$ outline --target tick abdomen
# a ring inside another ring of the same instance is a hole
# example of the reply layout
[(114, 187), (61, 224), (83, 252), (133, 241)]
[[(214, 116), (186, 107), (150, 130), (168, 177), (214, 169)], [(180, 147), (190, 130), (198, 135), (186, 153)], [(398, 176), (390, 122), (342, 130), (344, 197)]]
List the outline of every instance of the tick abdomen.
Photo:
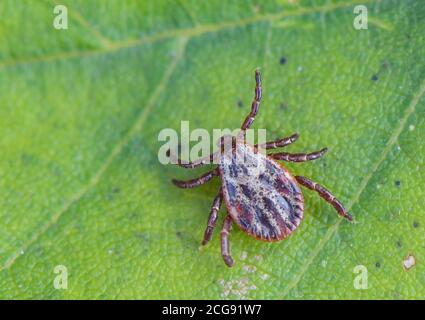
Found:
[(219, 168), (223, 184), (223, 194), (228, 212), (239, 226), (250, 235), (258, 239), (266, 241), (279, 241), (291, 234), (299, 225), (303, 217), (303, 196), (297, 182), (285, 168), (265, 155), (259, 152), (254, 152), (254, 147), (241, 143), (237, 143), (234, 149), (226, 151), (221, 156)]

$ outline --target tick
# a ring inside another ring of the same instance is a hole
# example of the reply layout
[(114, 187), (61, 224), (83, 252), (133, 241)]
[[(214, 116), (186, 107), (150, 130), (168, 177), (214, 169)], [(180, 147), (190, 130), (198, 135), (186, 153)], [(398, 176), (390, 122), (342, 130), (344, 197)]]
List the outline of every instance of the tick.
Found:
[(260, 71), (256, 70), (255, 74), (256, 88), (251, 110), (245, 119), (237, 136), (223, 136), (218, 141), (220, 150), (208, 156), (189, 163), (184, 163), (179, 159), (175, 159), (178, 165), (185, 168), (196, 168), (212, 162), (219, 164), (216, 168), (195, 179), (187, 181), (171, 180), (179, 188), (190, 188), (202, 185), (218, 176), (221, 180), (220, 190), (213, 201), (202, 243), (204, 245), (209, 242), (217, 222), (218, 215), (221, 205), (224, 199), (227, 211), (221, 231), (221, 248), (222, 256), (226, 265), (232, 267), (234, 262), (230, 254), (229, 237), (233, 222), (237, 224), (240, 229), (256, 239), (268, 242), (273, 242), (283, 240), (295, 231), (303, 218), (304, 200), (300, 185), (317, 192), (322, 198), (333, 206), (339, 215), (351, 221), (352, 217), (329, 190), (317, 183), (303, 176), (293, 176), (278, 160), (289, 162), (302, 162), (318, 159), (326, 153), (327, 148), (311, 153), (290, 153), (282, 152), (266, 154), (257, 151), (260, 147), (266, 150), (271, 150), (289, 145), (296, 141), (300, 135), (296, 133), (288, 137), (258, 145), (251, 145), (245, 142), (246, 131), (252, 124), (258, 112), (262, 95), (261, 78)]

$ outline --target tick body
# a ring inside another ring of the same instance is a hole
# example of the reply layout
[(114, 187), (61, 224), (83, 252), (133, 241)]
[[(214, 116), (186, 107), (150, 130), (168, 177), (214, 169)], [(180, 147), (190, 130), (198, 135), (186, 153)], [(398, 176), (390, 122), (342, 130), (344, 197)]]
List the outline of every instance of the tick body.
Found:
[(227, 212), (221, 231), (221, 245), (223, 260), (230, 267), (234, 264), (230, 254), (229, 235), (234, 221), (240, 229), (259, 240), (270, 242), (278, 241), (287, 237), (297, 229), (303, 218), (304, 200), (300, 185), (317, 192), (322, 198), (333, 206), (339, 215), (351, 221), (351, 216), (329, 190), (305, 177), (292, 175), (278, 160), (290, 162), (303, 162), (317, 159), (324, 155), (326, 148), (312, 153), (298, 153), (294, 154), (283, 152), (267, 154), (258, 151), (259, 147), (268, 150), (284, 147), (296, 141), (298, 134), (296, 134), (260, 145), (250, 145), (246, 143), (245, 132), (252, 125), (259, 108), (262, 93), (260, 72), (256, 69), (255, 78), (256, 82), (255, 93), (250, 112), (243, 122), (240, 132), (236, 137), (224, 136), (219, 140), (220, 150), (205, 158), (189, 163), (183, 163), (178, 159), (177, 164), (185, 168), (193, 168), (201, 166), (213, 160), (219, 166), (197, 178), (187, 181), (172, 180), (174, 184), (181, 188), (190, 188), (201, 185), (216, 177), (221, 178), (221, 187), (213, 202), (210, 213), (202, 244), (206, 245), (211, 238), (217, 222), (218, 215), (221, 205), (224, 199)]
[(248, 145), (237, 141), (233, 152), (224, 153), (220, 159), (219, 170), (222, 183), (222, 191), (228, 213), (239, 227), (248, 234), (260, 240), (269, 241), (276, 241), (281, 240), (293, 232), (298, 226), (303, 216), (303, 195), (294, 177), (277, 162), (258, 152)]

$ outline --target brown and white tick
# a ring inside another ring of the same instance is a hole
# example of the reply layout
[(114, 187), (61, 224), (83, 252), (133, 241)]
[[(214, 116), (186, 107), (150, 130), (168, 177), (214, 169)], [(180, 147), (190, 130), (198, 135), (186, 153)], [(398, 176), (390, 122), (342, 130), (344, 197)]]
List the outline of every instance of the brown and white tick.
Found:
[[(268, 242), (278, 241), (287, 237), (295, 231), (303, 218), (304, 200), (299, 184), (318, 193), (323, 199), (331, 204), (342, 217), (352, 221), (352, 217), (338, 200), (324, 187), (303, 176), (294, 176), (276, 160), (281, 160), (289, 162), (300, 162), (318, 159), (326, 152), (327, 148), (311, 153), (299, 153), (295, 154), (283, 152), (273, 153), (266, 155), (258, 151), (259, 147), (267, 150), (284, 147), (294, 142), (299, 137), (296, 133), (288, 137), (258, 145), (249, 145), (245, 140), (246, 130), (251, 126), (259, 109), (262, 92), (260, 71), (256, 70), (255, 74), (256, 88), (251, 110), (242, 125), (239, 133), (236, 137), (222, 136), (219, 141), (220, 150), (208, 156), (193, 162), (184, 163), (178, 158), (176, 163), (185, 168), (195, 168), (212, 162), (218, 163), (218, 167), (204, 174), (198, 178), (187, 181), (171, 180), (175, 185), (181, 188), (191, 188), (204, 184), (214, 177), (219, 176), (221, 180), (221, 187), (213, 202), (210, 213), (202, 244), (206, 245), (211, 238), (217, 220), (218, 214), (223, 198), (226, 204), (227, 212), (221, 231), (221, 249), (223, 258), (226, 265), (230, 267), (234, 264), (230, 252), (228, 236), (234, 222), (247, 234), (260, 240)], [(225, 146), (229, 139), (230, 147)]]

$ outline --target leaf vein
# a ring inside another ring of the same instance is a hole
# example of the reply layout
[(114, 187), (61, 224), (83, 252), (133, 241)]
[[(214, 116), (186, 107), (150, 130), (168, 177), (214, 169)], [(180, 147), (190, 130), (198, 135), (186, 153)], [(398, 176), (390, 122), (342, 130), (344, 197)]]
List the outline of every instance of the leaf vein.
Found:
[[(425, 93), (425, 79), (421, 84), (418, 90), (411, 101), (399, 123), (399, 125), (395, 127), (381, 155), (378, 160), (373, 166), (371, 170), (364, 178), (361, 182), (358, 190), (346, 208), (349, 210), (358, 202), (362, 194), (367, 187), (369, 182), (373, 176), (378, 170), (381, 165), (386, 159), (392, 148), (397, 141), (399, 136), (405, 127), (407, 122), (411, 115), (413, 115), (419, 102)], [(296, 287), (310, 267), (317, 256), (322, 250), (337, 230), (344, 219), (340, 218), (337, 222), (328, 229), (324, 237), (320, 241), (305, 261), (305, 263), (301, 266), (300, 271), (291, 283), (287, 287), (283, 293), (283, 297), (287, 296), (292, 289)]]
[[(228, 21), (216, 24), (197, 25), (193, 27), (185, 29), (170, 30), (135, 39), (129, 39), (109, 44), (102, 47), (83, 51), (79, 50), (66, 52), (61, 52), (43, 56), (25, 58), (11, 59), (0, 62), (0, 68), (11, 67), (19, 65), (53, 61), (94, 56), (95, 55), (106, 54), (125, 49), (150, 43), (154, 43), (162, 40), (185, 37), (189, 39), (193, 37), (204, 35), (204, 34), (218, 32), (223, 30), (241, 27), (262, 22), (272, 22), (287, 17), (303, 16), (320, 12), (325, 13), (355, 5), (357, 1), (347, 1), (349, 2), (333, 3), (309, 8), (303, 7), (289, 11), (283, 11), (276, 13), (272, 13), (254, 16), (236, 21)], [(363, 4), (375, 2), (372, 0), (364, 0)]]

